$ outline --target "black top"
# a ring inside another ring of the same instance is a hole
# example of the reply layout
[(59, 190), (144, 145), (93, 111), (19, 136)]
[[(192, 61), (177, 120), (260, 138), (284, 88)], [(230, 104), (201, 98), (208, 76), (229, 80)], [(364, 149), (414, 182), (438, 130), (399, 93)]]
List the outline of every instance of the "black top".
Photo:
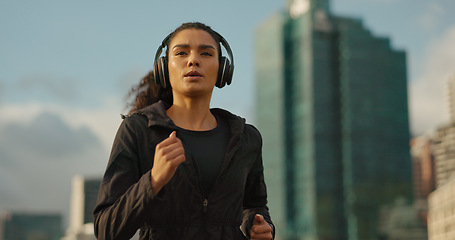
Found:
[(216, 180), (224, 158), (230, 134), (229, 128), (225, 120), (215, 115), (217, 122), (217, 127), (211, 130), (205, 131), (195, 131), (179, 128), (178, 136), (182, 141), (186, 152), (194, 158), (198, 168), (201, 179), (201, 187), (206, 197), (211, 190)]

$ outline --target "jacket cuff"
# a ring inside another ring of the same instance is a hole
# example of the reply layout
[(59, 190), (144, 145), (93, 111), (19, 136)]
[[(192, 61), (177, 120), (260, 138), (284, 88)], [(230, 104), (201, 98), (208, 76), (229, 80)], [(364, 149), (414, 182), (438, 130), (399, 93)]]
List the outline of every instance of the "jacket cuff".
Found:
[[(241, 224), (240, 229), (244, 235), (247, 239), (250, 239), (250, 232), (254, 223), (254, 218), (255, 214), (250, 214), (249, 216), (245, 216), (244, 219), (243, 223)], [(275, 239), (275, 227), (272, 223), (268, 222), (267, 223), (271, 226), (272, 230), (272, 239)]]
[(165, 191), (165, 187), (162, 188), (158, 194), (155, 194), (153, 191), (151, 183), (151, 170), (150, 170), (143, 175), (140, 180), (142, 186), (144, 186), (144, 192), (147, 193), (146, 196), (148, 201), (157, 200), (162, 199), (162, 197)]

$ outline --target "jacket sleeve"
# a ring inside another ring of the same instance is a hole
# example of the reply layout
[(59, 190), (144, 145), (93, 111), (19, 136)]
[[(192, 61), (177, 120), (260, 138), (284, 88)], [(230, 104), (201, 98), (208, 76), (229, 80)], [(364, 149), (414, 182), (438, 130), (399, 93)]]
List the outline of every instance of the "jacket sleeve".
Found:
[(98, 239), (130, 239), (136, 232), (145, 223), (147, 208), (156, 197), (153, 192), (151, 186), (151, 176), (149, 171), (142, 175), (139, 164), (138, 155), (137, 133), (140, 129), (135, 122), (127, 118), (121, 124), (114, 140), (110, 158), (99, 191), (98, 200), (94, 212), (94, 220), (95, 234)]
[(275, 228), (272, 222), (267, 205), (267, 192), (265, 182), (264, 180), (262, 154), (262, 139), (258, 130), (253, 127), (255, 131), (256, 139), (253, 143), (256, 144), (255, 149), (255, 159), (254, 164), (248, 175), (247, 181), (245, 189), (244, 205), (243, 218), (241, 229), (246, 237), (250, 238), (250, 232), (252, 228), (254, 222), (254, 218), (256, 214), (261, 214), (264, 218), (269, 224), (272, 228), (272, 235), (274, 240), (275, 234)]

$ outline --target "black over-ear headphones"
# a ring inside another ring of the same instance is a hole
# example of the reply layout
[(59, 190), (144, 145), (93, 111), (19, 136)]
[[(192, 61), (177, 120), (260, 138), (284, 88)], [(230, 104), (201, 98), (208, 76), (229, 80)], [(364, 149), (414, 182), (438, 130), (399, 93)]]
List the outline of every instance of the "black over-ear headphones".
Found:
[[(223, 45), (227, 52), (232, 63), (226, 57), (222, 56), (220, 60), (217, 81), (215, 86), (222, 89), (226, 84), (230, 85), (232, 81), (234, 66), (234, 60), (232, 52), (230, 47), (226, 40), (219, 34), (215, 32), (219, 39), (221, 44)], [(169, 40), (173, 34), (171, 33), (163, 40), (161, 45), (158, 49), (155, 56), (154, 67), (154, 78), (156, 84), (160, 84), (164, 88), (170, 85), (169, 78), (168, 65), (168, 61), (167, 57), (160, 57), (163, 49), (169, 44)]]

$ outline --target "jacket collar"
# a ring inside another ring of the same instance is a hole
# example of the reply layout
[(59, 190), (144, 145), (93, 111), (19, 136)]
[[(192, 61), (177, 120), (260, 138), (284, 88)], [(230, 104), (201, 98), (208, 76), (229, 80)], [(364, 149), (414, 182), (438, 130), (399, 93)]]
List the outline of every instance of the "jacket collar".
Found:
[(166, 111), (170, 106), (170, 105), (160, 100), (159, 102), (155, 103), (144, 108), (138, 111), (137, 113), (145, 116), (148, 118), (148, 127), (156, 126), (160, 126), (174, 129), (178, 128), (176, 126), (171, 119), (167, 116)]
[[(169, 128), (175, 130), (178, 128), (168, 116), (167, 117), (166, 111), (171, 105), (168, 104), (160, 100), (160, 101), (144, 108), (138, 111), (137, 113), (146, 116), (148, 119), (148, 127), (159, 126)], [(211, 109), (211, 112), (216, 115), (221, 117), (227, 121), (230, 127), (232, 136), (238, 135), (242, 133), (246, 122), (245, 119), (231, 113), (223, 109), (217, 108), (213, 108), (215, 109)]]

